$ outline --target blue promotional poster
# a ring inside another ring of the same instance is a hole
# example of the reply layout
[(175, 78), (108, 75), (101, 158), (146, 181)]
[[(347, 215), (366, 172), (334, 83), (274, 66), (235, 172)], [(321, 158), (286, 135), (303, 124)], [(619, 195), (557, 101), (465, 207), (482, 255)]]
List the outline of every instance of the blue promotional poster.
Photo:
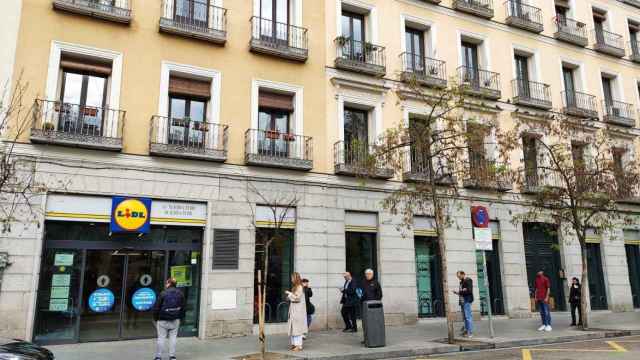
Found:
[(151, 309), (154, 305), (156, 301), (156, 295), (155, 291), (150, 288), (140, 288), (134, 292), (131, 299), (131, 303), (134, 309), (138, 311), (147, 311)]
[(111, 232), (116, 233), (128, 232), (131, 233), (148, 233), (150, 229), (150, 217), (152, 200), (147, 198), (138, 198), (112, 197), (112, 203), (110, 229)]
[(115, 297), (112, 291), (108, 289), (104, 288), (100, 288), (91, 293), (88, 299), (88, 307), (94, 312), (101, 313), (110, 311), (113, 306), (115, 302)]

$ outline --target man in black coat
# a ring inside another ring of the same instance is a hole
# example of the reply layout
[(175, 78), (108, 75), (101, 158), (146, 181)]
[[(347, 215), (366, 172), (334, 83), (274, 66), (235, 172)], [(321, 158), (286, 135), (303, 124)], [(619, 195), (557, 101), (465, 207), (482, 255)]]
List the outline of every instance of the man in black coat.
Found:
[(383, 296), (381, 287), (379, 282), (374, 279), (374, 273), (372, 269), (366, 269), (365, 272), (365, 280), (363, 284), (363, 289), (362, 302), (367, 301), (381, 301)]
[(185, 298), (181, 290), (177, 289), (177, 281), (173, 278), (168, 278), (165, 284), (165, 289), (160, 295), (156, 303), (154, 304), (153, 317), (156, 322), (156, 327), (158, 336), (157, 341), (157, 348), (155, 360), (161, 360), (166, 338), (169, 337), (169, 360), (176, 360), (175, 351), (176, 353), (176, 342), (181, 320), (185, 317)]
[(358, 306), (359, 300), (356, 291), (356, 285), (350, 272), (345, 272), (343, 276), (345, 280), (343, 287), (340, 290), (342, 294), (341, 300), (342, 308), (341, 312), (345, 325), (343, 332), (357, 332), (356, 311), (356, 306)]

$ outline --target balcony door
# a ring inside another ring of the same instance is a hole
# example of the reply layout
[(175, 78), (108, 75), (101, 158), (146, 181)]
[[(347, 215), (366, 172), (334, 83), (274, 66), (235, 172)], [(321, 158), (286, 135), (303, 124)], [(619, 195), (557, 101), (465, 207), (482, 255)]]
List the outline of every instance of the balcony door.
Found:
[(524, 165), (525, 175), (525, 184), (530, 187), (534, 187), (538, 186), (538, 162), (537, 139), (533, 137), (529, 136), (522, 138), (523, 144)]
[(486, 177), (487, 173), (487, 164), (485, 144), (484, 143), (486, 130), (481, 127), (480, 125), (468, 124), (467, 134), (468, 140), (468, 149), (470, 176), (474, 178)]
[(606, 44), (604, 24), (604, 22), (606, 19), (606, 15), (596, 12), (593, 13), (594, 26), (595, 30), (596, 42), (599, 44)]
[(342, 36), (347, 40), (342, 46), (342, 56), (348, 59), (364, 62), (365, 60), (365, 25), (364, 16), (360, 14), (344, 11), (343, 10), (341, 19), (342, 23)]
[(528, 57), (521, 55), (515, 55), (514, 59), (515, 63), (516, 74), (518, 90), (518, 96), (526, 98), (531, 98), (531, 94), (529, 81)]
[(565, 93), (566, 106), (570, 108), (577, 107), (576, 98), (576, 91), (574, 75), (573, 69), (563, 67), (562, 71), (563, 73), (563, 81), (564, 85)]
[(602, 81), (604, 100), (608, 111), (609, 110), (613, 107), (614, 100), (613, 99), (613, 94), (612, 79), (604, 76), (601, 79)]
[(102, 75), (69, 71), (63, 71), (63, 82), (61, 94), (61, 105), (55, 110), (59, 112), (58, 127), (58, 131), (60, 131), (91, 136), (101, 136), (103, 130), (104, 110), (106, 98), (107, 77)]
[(405, 32), (406, 48), (407, 55), (405, 64), (408, 71), (423, 74), (425, 70), (425, 64), (424, 33), (423, 31), (410, 28), (406, 28)]
[(461, 46), (462, 48), (462, 64), (464, 67), (463, 81), (469, 83), (474, 87), (479, 87), (479, 65), (478, 48), (477, 44), (466, 42), (462, 42)]
[(629, 25), (630, 47), (633, 55), (637, 55), (636, 56), (640, 54), (640, 49), (638, 41), (639, 41), (638, 33), (640, 30), (640, 25), (636, 23), (630, 23)]
[(350, 108), (344, 108), (344, 132), (345, 150), (344, 159), (346, 163), (352, 163), (359, 160), (363, 160), (368, 153), (369, 132), (368, 129), (368, 112), (365, 110)]
[(259, 154), (264, 155), (288, 158), (289, 148), (286, 139), (282, 138), (289, 133), (290, 119), (290, 114), (287, 110), (268, 108), (259, 108), (259, 129), (258, 150)]
[(199, 98), (173, 95), (172, 95), (170, 97), (170, 118), (169, 120), (170, 126), (168, 134), (168, 143), (172, 145), (184, 146), (192, 148), (204, 148), (205, 144), (206, 123), (205, 118), (207, 100)]
[(179, 23), (185, 24), (202, 28), (208, 28), (209, 0), (175, 0), (174, 15), (174, 20)]
[(289, 0), (260, 0), (260, 37), (262, 40), (277, 44), (286, 45), (288, 44), (289, 34), (289, 9), (290, 7)]

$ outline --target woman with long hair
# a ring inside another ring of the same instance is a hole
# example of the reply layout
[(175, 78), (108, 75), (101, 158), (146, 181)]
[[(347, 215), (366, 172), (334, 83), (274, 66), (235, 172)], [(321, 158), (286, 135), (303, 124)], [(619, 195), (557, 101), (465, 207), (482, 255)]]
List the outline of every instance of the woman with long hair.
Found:
[(292, 287), (291, 291), (286, 291), (287, 298), (290, 302), (289, 310), (288, 329), (288, 333), (291, 343), (290, 350), (295, 351), (301, 351), (303, 343), (303, 336), (308, 332), (305, 295), (302, 282), (302, 278), (298, 272), (294, 272), (291, 277)]
[[(571, 310), (571, 315), (572, 319), (571, 326), (582, 326), (581, 299), (581, 285), (579, 280), (577, 277), (573, 277), (572, 282), (570, 286), (570, 290), (569, 299)], [(576, 309), (578, 313), (578, 317), (579, 321), (576, 325)]]

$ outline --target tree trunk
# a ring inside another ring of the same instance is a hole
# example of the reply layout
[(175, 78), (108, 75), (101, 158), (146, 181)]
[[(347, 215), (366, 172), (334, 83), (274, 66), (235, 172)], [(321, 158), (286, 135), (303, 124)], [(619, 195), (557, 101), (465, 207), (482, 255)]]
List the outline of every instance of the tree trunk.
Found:
[[(444, 217), (440, 202), (436, 200), (434, 203), (434, 207), (436, 227), (438, 238), (438, 244), (440, 256), (442, 279), (441, 279), (443, 291), (443, 302), (447, 324), (447, 335), (448, 343), (453, 344), (454, 342), (454, 317), (450, 307), (448, 285), (448, 270), (446, 256), (446, 247), (444, 233)], [(437, 200), (437, 196), (435, 196)]]
[(269, 250), (270, 240), (265, 242), (264, 256), (264, 261), (263, 265), (264, 279), (260, 296), (261, 296), (260, 307), (260, 312), (259, 335), (261, 356), (262, 360), (265, 360), (266, 351), (266, 344), (265, 321), (266, 295), (268, 276)]
[(585, 239), (579, 239), (581, 248), (581, 257), (582, 267), (581, 282), (582, 286), (580, 306), (581, 311), (582, 325), (582, 330), (587, 330), (589, 327), (589, 308), (588, 304), (589, 294), (588, 273), (587, 260), (587, 254), (586, 243)]

